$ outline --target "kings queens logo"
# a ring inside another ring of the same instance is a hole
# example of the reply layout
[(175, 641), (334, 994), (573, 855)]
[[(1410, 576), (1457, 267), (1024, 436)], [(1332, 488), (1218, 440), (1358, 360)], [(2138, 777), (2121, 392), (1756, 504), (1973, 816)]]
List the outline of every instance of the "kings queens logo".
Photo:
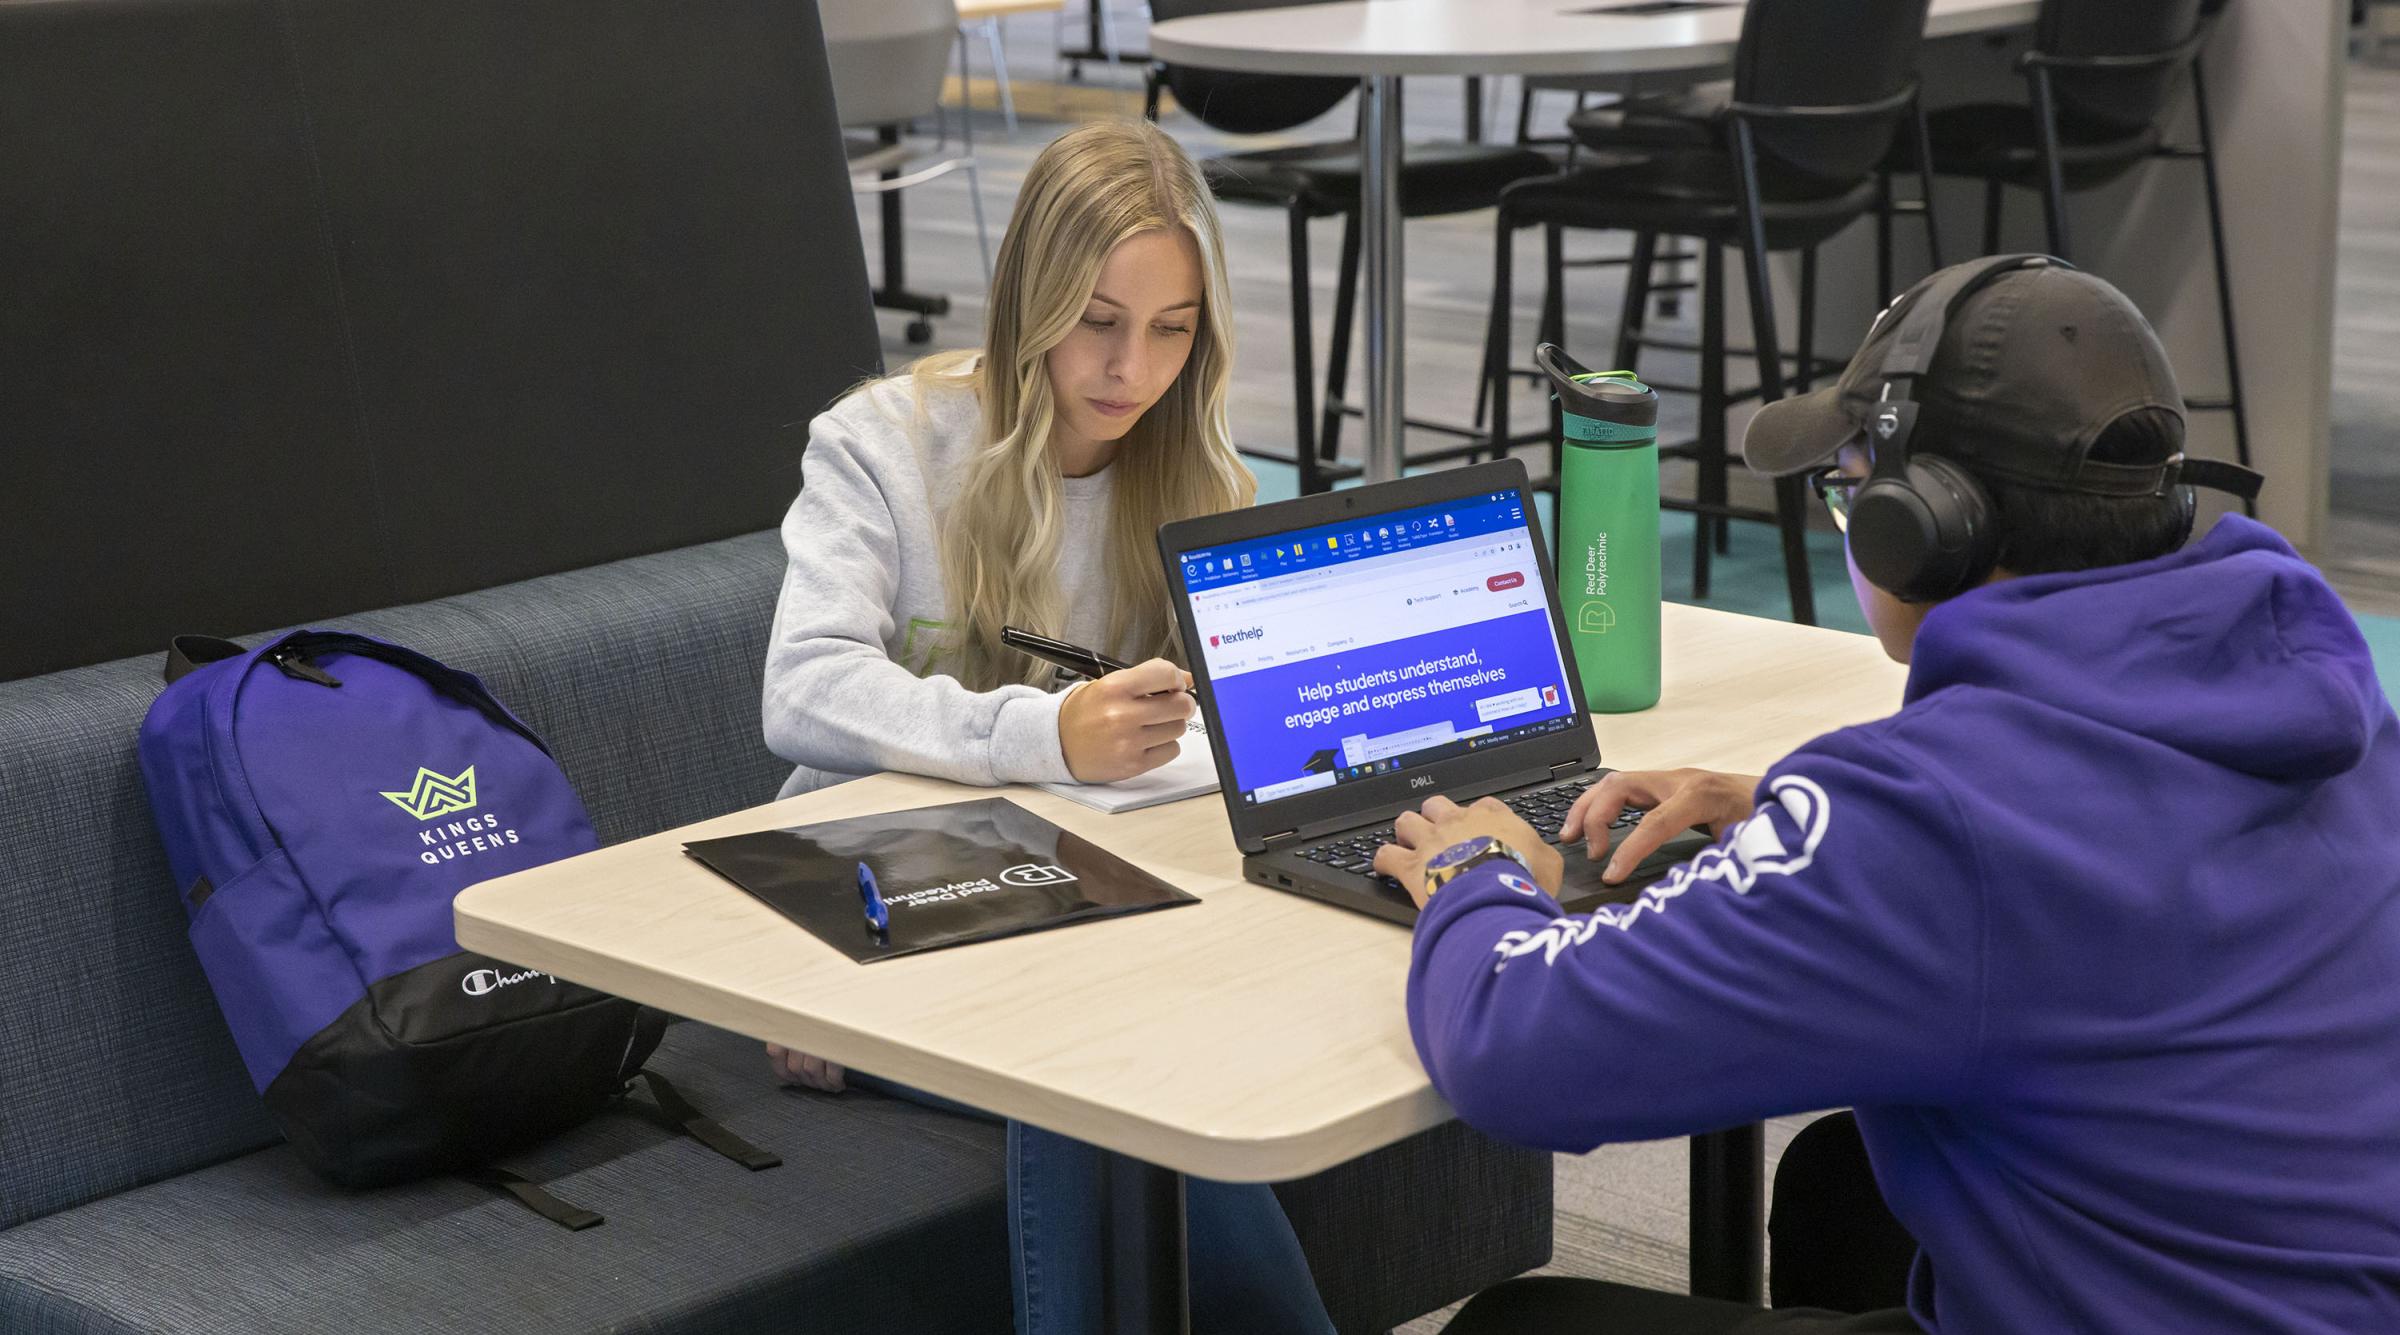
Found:
[[(480, 809), (475, 769), (472, 764), (453, 777), (421, 766), (407, 791), (381, 791), (381, 795), (418, 822), (429, 823), (416, 832), (421, 845), (415, 850), (418, 860), (430, 866), (520, 843), (519, 830), (504, 825), (493, 812)], [(442, 822), (439, 818), (467, 813), (463, 818)]]
[(475, 768), (471, 765), (456, 776), (443, 776), (428, 768), (420, 767), (410, 788), (404, 792), (384, 791), (380, 794), (421, 822), (455, 812), (471, 810), (477, 805)]

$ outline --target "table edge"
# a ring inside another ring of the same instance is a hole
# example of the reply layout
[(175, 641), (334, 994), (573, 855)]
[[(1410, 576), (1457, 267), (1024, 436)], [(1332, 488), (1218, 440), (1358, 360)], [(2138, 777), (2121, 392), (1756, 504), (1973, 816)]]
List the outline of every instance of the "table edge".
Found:
[[(1243, 72), (1357, 76), (1361, 78), (1416, 75), (1547, 76), (1653, 72), (1718, 67), (1733, 60), (1735, 42), (1668, 46), (1548, 49), (1501, 53), (1387, 52), (1318, 48), (1302, 50), (1237, 46), (1187, 39), (1177, 29), (1215, 24), (1224, 15), (1199, 15), (1152, 24), (1148, 41), (1152, 56), (1163, 61)], [(2030, 26), (2039, 12), (2038, 0), (2024, 0), (2017, 4), (1969, 14), (1937, 14), (1928, 19), (1925, 36), (1934, 39)]]
[(1427, 1080), (1403, 1097), (1355, 1109), (1341, 1117), (1268, 1137), (1238, 1138), (1185, 1128), (1012, 1081), (996, 1094), (982, 1069), (915, 1048), (886, 1045), (879, 1036), (797, 1014), (773, 1035), (760, 1035), (734, 1014), (737, 998), (696, 979), (677, 978), (564, 945), (476, 915), (470, 901), (508, 877), (468, 887), (453, 905), (458, 945), (522, 967), (534, 968), (697, 1021), (783, 1043), (914, 1088), (1195, 1176), (1229, 1182), (1275, 1182), (1310, 1176), (1454, 1119), (1455, 1114)]

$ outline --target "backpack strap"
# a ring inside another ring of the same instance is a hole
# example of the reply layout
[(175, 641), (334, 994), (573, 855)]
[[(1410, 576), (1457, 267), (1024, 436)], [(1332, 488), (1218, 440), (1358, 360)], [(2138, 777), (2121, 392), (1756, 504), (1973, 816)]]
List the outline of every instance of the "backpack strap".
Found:
[(644, 1069), (637, 1072), (638, 1077), (649, 1085), (652, 1097), (667, 1121), (721, 1155), (753, 1171), (782, 1166), (780, 1156), (753, 1145), (703, 1114), (677, 1091), (664, 1077), (651, 1070)]
[(507, 1194), (538, 1214), (572, 1231), (579, 1231), (604, 1223), (604, 1216), (560, 1199), (544, 1188), (541, 1184), (505, 1168), (488, 1165), (459, 1171), (456, 1175), (467, 1182)]
[(202, 666), (240, 656), (248, 651), (242, 645), (222, 638), (198, 635), (173, 636), (163, 669), (165, 683), (172, 684)]

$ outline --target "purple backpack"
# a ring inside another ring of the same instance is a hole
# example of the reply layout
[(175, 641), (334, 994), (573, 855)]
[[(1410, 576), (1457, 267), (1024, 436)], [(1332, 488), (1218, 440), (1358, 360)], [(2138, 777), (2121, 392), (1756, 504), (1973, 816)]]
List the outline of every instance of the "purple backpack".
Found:
[[(188, 916), (190, 938), (258, 1091), (299, 1156), (333, 1182), (357, 1188), (450, 1171), (505, 1191), (570, 1228), (601, 1220), (486, 1162), (580, 1122), (623, 1093), (661, 1037), (665, 1018), (632, 1002), (458, 948), (451, 902), (466, 886), (598, 847), (584, 809), (541, 740), (471, 675), (394, 644), (355, 634), (298, 630), (255, 650), (203, 637), (177, 638), (162, 692), (140, 728), (139, 756), (155, 819)], [(672, 1122), (754, 1169), (773, 1160), (699, 1117), (652, 1073), (644, 1073)]]

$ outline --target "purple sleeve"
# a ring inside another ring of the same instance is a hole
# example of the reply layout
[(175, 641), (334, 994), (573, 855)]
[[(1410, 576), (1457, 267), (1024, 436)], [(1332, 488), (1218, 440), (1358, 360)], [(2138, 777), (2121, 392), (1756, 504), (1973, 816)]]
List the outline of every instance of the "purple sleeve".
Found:
[(1407, 997), (1411, 1035), (1433, 1083), (1468, 1123), (1517, 1143), (1580, 1152), (1602, 1143), (1686, 1134), (1793, 1112), (1854, 1104), (1932, 1104), (1950, 1101), (1973, 1076), (1981, 1033), (1983, 886), (1972, 836), (1948, 791), (1857, 729), (1813, 742), (1761, 781), (1756, 814), (1630, 903), (1570, 916), (1503, 864), (1478, 867), (1440, 890), (1417, 923)]

